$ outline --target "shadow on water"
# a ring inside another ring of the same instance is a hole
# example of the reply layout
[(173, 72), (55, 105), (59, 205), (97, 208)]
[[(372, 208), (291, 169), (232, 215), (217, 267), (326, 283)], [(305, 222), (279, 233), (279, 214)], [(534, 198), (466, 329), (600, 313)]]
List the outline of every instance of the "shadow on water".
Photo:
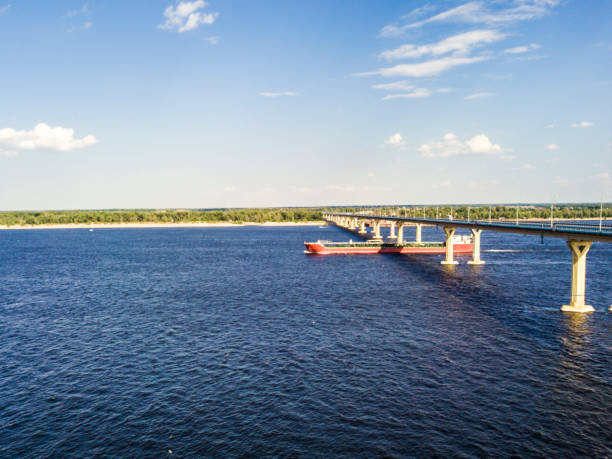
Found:
[[(525, 292), (520, 286), (514, 285), (510, 288), (501, 285), (487, 275), (487, 265), (466, 265), (471, 256), (455, 256), (460, 265), (440, 265), (441, 258), (421, 255), (390, 255), (386, 255), (387, 260), (405, 272), (436, 289), (440, 290), (467, 313), (476, 312), (492, 318), (528, 338), (547, 343), (551, 334), (558, 330), (559, 312), (549, 307), (542, 307), (537, 298), (529, 298), (529, 292)], [(555, 314), (551, 321), (550, 314)], [(544, 284), (547, 279), (541, 279)]]

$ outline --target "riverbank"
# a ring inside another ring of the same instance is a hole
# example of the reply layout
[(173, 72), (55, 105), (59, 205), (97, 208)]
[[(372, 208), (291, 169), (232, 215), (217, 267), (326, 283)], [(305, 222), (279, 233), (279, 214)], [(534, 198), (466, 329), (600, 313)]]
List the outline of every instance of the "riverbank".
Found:
[(207, 228), (230, 227), (251, 227), (255, 226), (278, 227), (307, 226), (318, 226), (327, 224), (323, 221), (315, 221), (313, 222), (269, 222), (261, 223), (247, 222), (243, 223), (221, 222), (212, 223), (202, 222), (189, 223), (185, 222), (171, 223), (110, 223), (74, 224), (52, 224), (30, 225), (13, 225), (15, 226), (0, 225), (0, 230), (46, 229), (99, 229), (122, 228)]

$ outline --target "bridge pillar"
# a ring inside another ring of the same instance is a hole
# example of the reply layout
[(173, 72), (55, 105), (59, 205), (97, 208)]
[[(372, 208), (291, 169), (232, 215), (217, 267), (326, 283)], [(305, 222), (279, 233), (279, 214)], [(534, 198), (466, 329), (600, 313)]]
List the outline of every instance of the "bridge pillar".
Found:
[(585, 291), (586, 269), (586, 256), (593, 242), (583, 241), (574, 241), (567, 241), (567, 244), (571, 251), (572, 255), (572, 275), (571, 300), (569, 305), (563, 305), (561, 310), (568, 312), (590, 312), (595, 311), (593, 307), (585, 304)]
[(397, 232), (397, 236), (396, 245), (403, 245), (403, 234), (404, 224), (400, 222), (399, 224), (398, 222)]
[(417, 222), (416, 227), (416, 235), (415, 242), (420, 243), (422, 242), (422, 224), (418, 224)]
[(473, 238), (473, 250), (472, 255), (473, 259), (470, 261), (468, 261), (468, 264), (475, 265), (481, 265), (486, 263), (480, 259), (480, 238), (482, 230), (480, 229), (471, 229), (472, 234)]
[(360, 235), (364, 235), (367, 234), (366, 227), (366, 222), (363, 218), (360, 222), (360, 228), (359, 233)]
[(389, 239), (396, 239), (396, 237), (397, 237), (395, 233), (396, 225), (395, 221), (391, 221), (390, 224), (390, 232)]
[(373, 240), (378, 241), (382, 241), (382, 239), (380, 231), (380, 222), (379, 220), (375, 220), (374, 223), (374, 228), (373, 226), (374, 233), (372, 239)]
[(453, 259), (453, 236), (457, 228), (447, 227), (443, 227), (446, 234), (446, 256), (445, 260), (441, 262), (441, 264), (448, 265), (454, 265), (459, 263)]

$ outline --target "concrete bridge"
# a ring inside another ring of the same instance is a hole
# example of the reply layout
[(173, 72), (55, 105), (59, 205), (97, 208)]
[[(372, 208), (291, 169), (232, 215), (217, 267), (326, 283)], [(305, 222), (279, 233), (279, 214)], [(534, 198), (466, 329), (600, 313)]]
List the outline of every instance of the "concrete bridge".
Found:
[[(416, 242), (421, 242), (421, 229), (425, 225), (442, 227), (446, 234), (446, 247), (445, 258), (441, 263), (445, 265), (457, 264), (453, 256), (453, 236), (457, 228), (470, 229), (473, 237), (473, 248), (472, 259), (467, 264), (478, 265), (484, 264), (480, 251), (480, 239), (482, 230), (561, 238), (565, 239), (572, 256), (572, 276), (571, 299), (569, 304), (562, 306), (561, 310), (571, 312), (590, 312), (595, 310), (592, 306), (585, 304), (586, 257), (593, 241), (612, 243), (612, 225), (606, 225), (589, 223), (547, 222), (467, 220), (388, 216), (342, 213), (324, 213), (324, 217), (327, 221), (361, 236), (383, 242), (380, 230), (381, 224), (390, 226), (389, 239), (393, 239), (397, 245), (403, 245), (403, 230), (406, 225), (416, 226)], [(366, 226), (371, 227), (371, 232), (367, 231)]]

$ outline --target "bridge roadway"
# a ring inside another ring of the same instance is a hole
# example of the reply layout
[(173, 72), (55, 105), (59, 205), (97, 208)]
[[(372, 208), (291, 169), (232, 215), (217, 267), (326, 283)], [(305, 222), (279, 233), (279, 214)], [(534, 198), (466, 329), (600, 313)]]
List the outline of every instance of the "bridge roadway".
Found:
[[(473, 238), (473, 247), (472, 260), (467, 263), (474, 265), (483, 265), (480, 255), (480, 235), (483, 230), (549, 237), (564, 238), (572, 255), (572, 283), (570, 304), (562, 306), (562, 311), (573, 312), (594, 312), (594, 307), (585, 304), (586, 255), (594, 241), (612, 243), (612, 225), (599, 223), (546, 222), (470, 220), (388, 216), (342, 213), (324, 213), (324, 219), (366, 238), (370, 234), (372, 240), (382, 242), (380, 226), (383, 221), (391, 225), (389, 239), (396, 239), (396, 244), (403, 245), (403, 227), (409, 224), (416, 226), (416, 242), (421, 243), (421, 226), (442, 226), (446, 234), (446, 257), (441, 263), (447, 265), (457, 264), (453, 257), (453, 236), (457, 228), (471, 229)], [(372, 233), (366, 232), (366, 224), (372, 228)], [(612, 304), (608, 310), (612, 311)], [(397, 235), (394, 233), (397, 226)]]

